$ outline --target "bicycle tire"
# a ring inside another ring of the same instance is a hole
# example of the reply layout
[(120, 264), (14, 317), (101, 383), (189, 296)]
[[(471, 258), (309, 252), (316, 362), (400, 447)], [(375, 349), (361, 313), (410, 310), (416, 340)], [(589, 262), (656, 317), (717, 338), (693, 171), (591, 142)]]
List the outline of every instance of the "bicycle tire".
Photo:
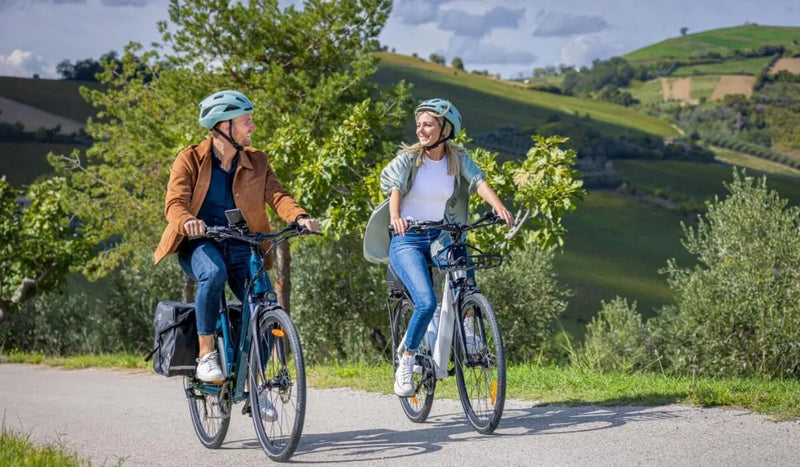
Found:
[(210, 449), (215, 449), (221, 446), (227, 434), (229, 427), (232, 403), (227, 388), (227, 383), (220, 386), (216, 393), (204, 390), (194, 378), (184, 377), (184, 386), (194, 429), (202, 445)]
[[(421, 369), (421, 373), (415, 372), (413, 376), (414, 385), (418, 389), (413, 397), (399, 397), (402, 409), (409, 420), (416, 423), (421, 423), (425, 421), (430, 413), (434, 399), (436, 380), (429, 351), (424, 338), (418, 352), (418, 359)], [(399, 344), (405, 336), (414, 308), (413, 303), (406, 298), (401, 298), (395, 305), (392, 316), (392, 334), (393, 376), (399, 364), (400, 355), (397, 351)]]
[(456, 379), (461, 403), (469, 422), (477, 432), (484, 434), (490, 434), (495, 430), (501, 419), (505, 400), (506, 384), (506, 374), (504, 350), (497, 319), (487, 299), (479, 292), (468, 293), (462, 300), (459, 309), (462, 324), (465, 329), (464, 333), (457, 331), (453, 344)]
[[(251, 339), (248, 373), (249, 383), (249, 401), (255, 430), (262, 448), (269, 458), (276, 461), (286, 461), (292, 456), (299, 442), (303, 429), (306, 404), (306, 383), (303, 354), (298, 333), (288, 314), (280, 308), (274, 308), (259, 314), (256, 324), (255, 334)], [(274, 409), (274, 412), (269, 411), (262, 401), (267, 399)]]

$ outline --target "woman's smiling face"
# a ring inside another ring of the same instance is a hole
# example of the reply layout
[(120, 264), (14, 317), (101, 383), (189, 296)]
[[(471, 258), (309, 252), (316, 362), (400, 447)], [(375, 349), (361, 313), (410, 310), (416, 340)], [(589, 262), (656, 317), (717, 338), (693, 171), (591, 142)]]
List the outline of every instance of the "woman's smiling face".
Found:
[(416, 134), (421, 145), (428, 146), (435, 144), (439, 139), (441, 132), (441, 126), (438, 119), (429, 112), (423, 111), (416, 115)]

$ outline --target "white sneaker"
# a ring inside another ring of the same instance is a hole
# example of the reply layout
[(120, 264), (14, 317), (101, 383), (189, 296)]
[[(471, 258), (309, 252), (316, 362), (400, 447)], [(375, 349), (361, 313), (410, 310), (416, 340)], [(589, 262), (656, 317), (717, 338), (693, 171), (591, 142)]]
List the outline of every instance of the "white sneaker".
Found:
[(219, 364), (218, 353), (214, 351), (207, 354), (201, 358), (197, 359), (198, 364), (196, 370), (196, 378), (205, 382), (215, 382), (223, 380), (224, 376)]
[(399, 364), (395, 374), (394, 393), (400, 397), (409, 397), (415, 394), (413, 379), (413, 370), (416, 356), (403, 354), (399, 361)]
[(267, 391), (260, 391), (258, 398), (258, 402), (261, 418), (263, 421), (270, 422), (275, 422), (278, 418), (277, 410), (269, 399)]
[(483, 350), (484, 346), (480, 339), (475, 335), (473, 326), (473, 322), (474, 318), (471, 316), (464, 317), (465, 338), (467, 350), (467, 354), (471, 355), (479, 353)]

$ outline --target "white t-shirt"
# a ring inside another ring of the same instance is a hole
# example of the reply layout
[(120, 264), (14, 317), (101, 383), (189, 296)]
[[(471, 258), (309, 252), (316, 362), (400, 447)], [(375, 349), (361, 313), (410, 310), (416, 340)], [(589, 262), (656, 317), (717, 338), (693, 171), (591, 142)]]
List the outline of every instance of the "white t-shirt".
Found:
[(446, 156), (437, 162), (425, 156), (424, 163), (419, 167), (412, 187), (402, 200), (401, 207), (401, 217), (410, 218), (421, 221), (435, 221), (443, 219), (447, 200), (452, 196), (454, 188), (454, 176), (447, 173), (447, 160)]

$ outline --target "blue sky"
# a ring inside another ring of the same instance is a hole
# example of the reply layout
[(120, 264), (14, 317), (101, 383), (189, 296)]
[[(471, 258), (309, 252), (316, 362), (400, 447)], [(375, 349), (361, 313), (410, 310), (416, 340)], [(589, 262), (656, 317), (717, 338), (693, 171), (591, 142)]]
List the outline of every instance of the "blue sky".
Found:
[[(594, 58), (607, 59), (680, 34), (680, 28), (687, 27), (690, 33), (716, 28), (740, 25), (748, 22), (766, 25), (800, 26), (800, 3), (796, 0), (546, 0), (395, 0), (392, 14), (379, 39), (385, 45), (399, 53), (427, 58), (432, 53), (443, 55), (448, 63), (456, 56), (461, 57), (467, 70), (485, 70), (507, 77), (529, 76), (533, 68), (559, 64), (588, 65)], [(73, 62), (87, 58), (97, 58), (111, 50), (121, 52), (128, 41), (137, 41), (146, 45), (160, 39), (156, 29), (156, 22), (167, 18), (167, 0), (0, 0), (0, 75), (56, 77), (55, 66), (65, 58)], [(300, 0), (281, 0), (286, 4)]]

